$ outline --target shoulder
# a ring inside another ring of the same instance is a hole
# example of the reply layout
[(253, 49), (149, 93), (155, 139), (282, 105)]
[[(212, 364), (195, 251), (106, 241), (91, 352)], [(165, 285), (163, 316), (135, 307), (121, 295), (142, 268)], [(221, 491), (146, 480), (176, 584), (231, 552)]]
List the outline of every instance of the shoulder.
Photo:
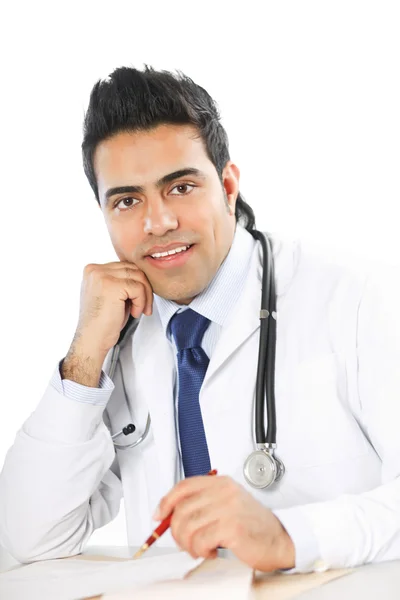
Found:
[(351, 253), (340, 248), (339, 244), (335, 246), (318, 243), (300, 237), (296, 238), (274, 233), (269, 235), (272, 243), (278, 295), (306, 295), (309, 302), (312, 298), (323, 300), (338, 298), (343, 299), (350, 296), (355, 300), (360, 299), (369, 282), (373, 280), (377, 272), (387, 273), (391, 270), (387, 265), (376, 263), (356, 252)]

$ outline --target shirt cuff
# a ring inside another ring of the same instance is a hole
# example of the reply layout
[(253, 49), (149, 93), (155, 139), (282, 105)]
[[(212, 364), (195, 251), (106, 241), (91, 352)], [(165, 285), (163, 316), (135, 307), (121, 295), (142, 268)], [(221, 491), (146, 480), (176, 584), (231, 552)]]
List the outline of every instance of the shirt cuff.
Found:
[(279, 509), (272, 511), (280, 521), (292, 540), (295, 548), (295, 568), (283, 571), (288, 574), (294, 573), (319, 572), (325, 571), (329, 568), (321, 558), (318, 540), (314, 532), (311, 524), (300, 508), (294, 507), (293, 508)]
[(101, 406), (106, 406), (106, 405), (115, 386), (109, 376), (102, 370), (98, 388), (89, 387), (67, 379), (62, 379), (61, 374), (61, 370), (64, 358), (59, 363), (53, 374), (51, 381), (51, 386), (58, 392), (67, 398), (74, 401)]

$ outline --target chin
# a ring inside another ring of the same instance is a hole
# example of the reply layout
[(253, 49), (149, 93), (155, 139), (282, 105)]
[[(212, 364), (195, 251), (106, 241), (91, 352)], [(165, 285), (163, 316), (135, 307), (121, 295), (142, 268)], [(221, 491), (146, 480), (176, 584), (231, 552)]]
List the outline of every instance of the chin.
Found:
[(153, 289), (156, 294), (164, 299), (184, 304), (188, 304), (205, 289), (206, 285), (202, 286), (197, 281), (195, 285), (189, 285), (184, 282), (175, 282), (165, 286), (160, 286), (154, 285)]

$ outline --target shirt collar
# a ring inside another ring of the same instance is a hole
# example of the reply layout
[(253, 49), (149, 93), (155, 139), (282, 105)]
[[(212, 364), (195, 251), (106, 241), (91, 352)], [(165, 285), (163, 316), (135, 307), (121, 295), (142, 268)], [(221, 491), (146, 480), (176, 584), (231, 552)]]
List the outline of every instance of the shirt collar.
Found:
[[(188, 307), (222, 327), (230, 314), (242, 292), (249, 269), (249, 265), (256, 242), (250, 233), (244, 229), (241, 225), (237, 224), (233, 241), (227, 256), (221, 265), (210, 284), (200, 294), (194, 298)], [(159, 314), (164, 332), (167, 336), (167, 330), (170, 319), (178, 310), (188, 308), (173, 301), (167, 300), (155, 294), (154, 298)]]

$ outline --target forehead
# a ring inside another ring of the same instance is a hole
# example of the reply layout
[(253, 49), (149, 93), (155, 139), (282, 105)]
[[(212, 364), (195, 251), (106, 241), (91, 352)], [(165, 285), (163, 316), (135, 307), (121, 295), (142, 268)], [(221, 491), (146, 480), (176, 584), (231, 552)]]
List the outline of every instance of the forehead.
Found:
[(188, 125), (161, 125), (149, 131), (129, 132), (119, 133), (97, 145), (94, 156), (94, 166), (99, 190), (115, 185), (143, 185), (150, 184), (167, 174), (183, 168), (196, 167), (204, 171), (212, 170), (213, 166), (207, 155), (203, 141), (195, 127)]

